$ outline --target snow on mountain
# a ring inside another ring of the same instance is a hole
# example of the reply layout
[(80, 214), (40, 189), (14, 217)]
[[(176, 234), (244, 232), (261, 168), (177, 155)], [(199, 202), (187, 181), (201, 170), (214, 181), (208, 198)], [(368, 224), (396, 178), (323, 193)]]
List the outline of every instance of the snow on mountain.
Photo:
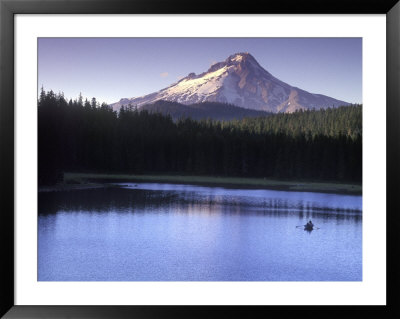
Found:
[(349, 105), (349, 103), (319, 94), (313, 94), (280, 81), (259, 65), (252, 55), (248, 53), (238, 53), (228, 57), (225, 61), (213, 64), (206, 72), (198, 75), (191, 73), (184, 78), (168, 87), (157, 92), (140, 97), (132, 98), (123, 98), (118, 102), (111, 105), (114, 110), (119, 110), (121, 106), (130, 104), (139, 107), (161, 100), (176, 102), (187, 105), (204, 102), (218, 102), (234, 104), (240, 107), (271, 112), (283, 112), (290, 113), (302, 109), (317, 109)]

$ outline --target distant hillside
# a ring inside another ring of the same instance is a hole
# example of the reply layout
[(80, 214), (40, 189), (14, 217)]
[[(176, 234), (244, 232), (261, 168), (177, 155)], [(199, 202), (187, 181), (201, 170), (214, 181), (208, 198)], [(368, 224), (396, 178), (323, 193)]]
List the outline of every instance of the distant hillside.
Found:
[(273, 114), (268, 112), (243, 108), (230, 104), (215, 102), (208, 102), (186, 105), (175, 102), (161, 100), (151, 104), (147, 104), (140, 107), (140, 110), (146, 110), (151, 113), (160, 113), (164, 115), (170, 115), (174, 121), (181, 118), (191, 118), (195, 120), (207, 119), (222, 120), (228, 121), (230, 120), (239, 119), (238, 120), (249, 117), (263, 117)]

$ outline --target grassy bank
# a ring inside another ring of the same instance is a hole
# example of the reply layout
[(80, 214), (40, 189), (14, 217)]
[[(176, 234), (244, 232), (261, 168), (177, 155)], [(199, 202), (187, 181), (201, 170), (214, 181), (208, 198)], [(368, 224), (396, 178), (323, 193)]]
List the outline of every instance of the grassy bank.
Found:
[(138, 175), (116, 174), (73, 173), (65, 173), (64, 178), (64, 185), (83, 185), (82, 186), (90, 184), (99, 187), (102, 183), (113, 182), (156, 182), (200, 185), (245, 188), (270, 189), (277, 190), (318, 192), (347, 194), (362, 195), (362, 186), (359, 184), (354, 184), (327, 182), (315, 182), (276, 180), (271, 179), (251, 178), (223, 177), (199, 176), (162, 175)]
[(66, 182), (55, 184), (57, 185), (43, 186), (39, 186), (38, 191), (41, 192), (46, 192), (65, 191), (75, 190), (92, 189), (107, 188), (112, 187), (112, 185), (108, 185), (104, 183), (97, 183), (73, 181), (72, 180), (68, 183), (64, 183)]

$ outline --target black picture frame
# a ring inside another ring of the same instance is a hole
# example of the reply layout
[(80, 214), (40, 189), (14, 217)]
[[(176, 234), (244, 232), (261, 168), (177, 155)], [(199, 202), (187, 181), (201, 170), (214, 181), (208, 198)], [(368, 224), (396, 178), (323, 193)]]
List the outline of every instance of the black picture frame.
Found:
[[(36, 0), (0, 0), (0, 30), (1, 34), (0, 65), (0, 218), (2, 227), (0, 233), (1, 252), (0, 299), (0, 314), (6, 318), (162, 318), (166, 317), (201, 318), (217, 316), (221, 318), (234, 316), (245, 317), (312, 317), (316, 316), (349, 318), (356, 316), (370, 315), (374, 318), (400, 318), (397, 291), (399, 283), (398, 262), (396, 258), (396, 245), (399, 241), (398, 230), (398, 189), (396, 184), (399, 180), (399, 170), (400, 104), (400, 61), (400, 3), (396, 0), (304, 0), (266, 1), (260, 3), (250, 0), (237, 5), (227, 2), (206, 0), (199, 2), (172, 0), (168, 1), (156, 0), (51, 0), (44, 1)], [(385, 14), (387, 19), (387, 103), (386, 108), (387, 142), (387, 201), (386, 205), (387, 231), (387, 306), (228, 306), (15, 306), (14, 298), (14, 160), (14, 14), (44, 14), (126, 14), (130, 13), (143, 14), (272, 14)]]

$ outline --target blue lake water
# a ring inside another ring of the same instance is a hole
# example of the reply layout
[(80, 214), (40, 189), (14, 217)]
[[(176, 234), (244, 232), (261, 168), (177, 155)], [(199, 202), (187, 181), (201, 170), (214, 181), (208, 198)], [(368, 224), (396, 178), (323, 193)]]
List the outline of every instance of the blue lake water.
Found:
[[(362, 196), (356, 196), (318, 193), (244, 189), (230, 189), (218, 187), (149, 183), (124, 184), (119, 188), (112, 188), (39, 193), (38, 240), (38, 281), (362, 281)], [(310, 218), (319, 229), (309, 232), (295, 226), (304, 225)]]

